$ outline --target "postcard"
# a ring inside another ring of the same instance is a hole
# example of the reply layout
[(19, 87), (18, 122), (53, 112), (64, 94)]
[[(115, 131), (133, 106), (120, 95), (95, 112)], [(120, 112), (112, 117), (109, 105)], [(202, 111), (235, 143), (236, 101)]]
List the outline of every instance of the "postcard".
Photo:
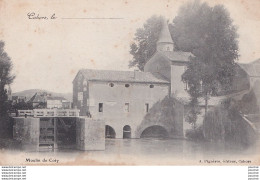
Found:
[(259, 152), (260, 108), (260, 15), (259, 10), (260, 4), (258, 0), (243, 1), (231, 0), (119, 0), (50, 0), (0, 0), (0, 165), (60, 165), (195, 165), (210, 166), (215, 165), (252, 166), (260, 164)]

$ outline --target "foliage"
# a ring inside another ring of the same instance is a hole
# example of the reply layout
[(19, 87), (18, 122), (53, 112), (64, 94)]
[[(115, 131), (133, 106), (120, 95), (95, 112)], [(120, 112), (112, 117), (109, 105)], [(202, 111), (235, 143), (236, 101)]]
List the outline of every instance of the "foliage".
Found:
[(10, 58), (4, 50), (4, 45), (5, 45), (3, 41), (0, 41), (0, 131), (2, 132), (1, 135), (7, 130), (9, 117), (8, 116), (8, 103), (7, 99), (8, 99), (7, 93), (6, 86), (11, 84), (13, 81), (15, 77), (14, 75), (11, 75), (12, 65), (11, 59)]
[[(175, 44), (175, 50), (187, 52), (191, 52), (194, 56), (188, 64), (185, 72), (182, 76), (182, 80), (189, 85), (188, 92), (191, 97), (189, 105), (190, 110), (186, 119), (195, 129), (196, 127), (197, 116), (200, 112), (198, 101), (199, 98), (205, 98), (205, 112), (207, 112), (208, 106), (208, 101), (209, 97), (219, 95), (222, 91), (227, 91), (232, 87), (232, 83), (235, 72), (235, 62), (238, 58), (238, 39), (237, 29), (234, 25), (228, 11), (222, 5), (218, 5), (211, 7), (206, 3), (200, 3), (198, 0), (181, 7), (177, 16), (173, 19), (173, 23), (169, 26), (171, 35)], [(137, 66), (142, 71), (146, 62), (156, 51), (156, 45), (162, 25), (163, 18), (161, 17), (153, 16), (145, 23), (143, 28), (138, 29), (135, 35), (135, 41), (131, 46), (131, 50), (130, 52), (133, 56), (133, 60), (130, 62), (129, 67)]]
[(246, 122), (245, 122), (240, 114), (240, 106), (237, 105), (239, 101), (232, 99), (226, 99), (222, 104), (217, 107), (215, 107), (209, 111), (207, 113), (204, 119), (203, 128), (204, 136), (206, 140), (215, 141), (224, 141), (231, 145), (237, 145), (245, 147), (252, 145), (255, 141), (256, 134), (250, 125)]
[(198, 141), (196, 140), (202, 141), (200, 140), (204, 140), (203, 129), (203, 128), (204, 127), (200, 126), (198, 127), (197, 127), (193, 129), (188, 129), (185, 133), (185, 135), (188, 139)]
[[(219, 92), (230, 88), (232, 83), (233, 77), (235, 74), (235, 61), (238, 57), (238, 45), (236, 28), (233, 24), (228, 11), (222, 5), (218, 5), (211, 7), (206, 3), (200, 3), (199, 1), (195, 1), (180, 8), (178, 15), (174, 18), (173, 23), (170, 27), (170, 30), (177, 50), (192, 52), (194, 56), (188, 64), (187, 69), (181, 79), (188, 84), (189, 88), (188, 91), (191, 97), (191, 107), (197, 98), (205, 98), (205, 111), (207, 111), (208, 101), (210, 95), (218, 95)], [(195, 113), (193, 122), (197, 121)]]
[(129, 67), (137, 67), (142, 71), (144, 70), (144, 66), (147, 61), (148, 60), (153, 56), (156, 51), (156, 44), (159, 38), (159, 35), (161, 31), (162, 27), (163, 17), (161, 16), (151, 16), (153, 17), (149, 18), (143, 26), (143, 28), (140, 28), (136, 30), (134, 41), (136, 41), (132, 43), (130, 47), (130, 53), (133, 57), (133, 58), (129, 63)]
[(32, 104), (24, 101), (20, 101), (22, 102), (19, 102), (11, 106), (11, 109), (14, 110), (22, 110), (33, 109), (33, 108)]
[(256, 95), (254, 89), (251, 89), (248, 93), (243, 96), (241, 100), (239, 100), (234, 103), (234, 107), (237, 111), (242, 113), (243, 114), (259, 114), (259, 106), (257, 102), (258, 97)]
[(228, 111), (222, 107), (215, 107), (215, 108), (207, 112), (204, 119), (203, 126), (205, 138), (209, 140), (215, 140), (213, 141), (220, 140), (222, 141), (226, 139), (225, 138), (225, 129), (229, 129), (231, 124), (230, 122), (231, 122), (229, 118), (228, 117)]
[(8, 85), (12, 83), (15, 77), (15, 76), (10, 73), (12, 69), (12, 63), (10, 58), (4, 50), (4, 45), (6, 44), (2, 41), (0, 41), (0, 88), (3, 89), (4, 89), (6, 85)]
[(201, 109), (198, 105), (197, 98), (192, 98), (188, 105), (187, 109), (189, 109), (185, 118), (185, 121), (189, 123), (190, 125), (191, 123), (192, 129), (196, 129), (197, 128), (196, 123), (197, 117), (200, 113), (200, 109)]
[(12, 65), (10, 57), (7, 54), (4, 50), (4, 45), (5, 45), (3, 41), (0, 41), (0, 117), (6, 115), (7, 113), (7, 93), (6, 86), (12, 83), (14, 76), (11, 75), (10, 72), (12, 69)]

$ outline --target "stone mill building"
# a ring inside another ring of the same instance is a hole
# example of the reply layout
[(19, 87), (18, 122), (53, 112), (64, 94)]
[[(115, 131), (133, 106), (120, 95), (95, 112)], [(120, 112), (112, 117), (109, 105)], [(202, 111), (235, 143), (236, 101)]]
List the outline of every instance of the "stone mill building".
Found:
[(186, 64), (192, 54), (186, 52), (174, 51), (174, 46), (166, 20), (163, 25), (157, 45), (157, 51), (147, 63), (144, 68), (144, 72), (134, 71), (119, 71), (103, 70), (81, 69), (77, 74), (73, 82), (73, 100), (74, 108), (80, 109), (80, 116), (88, 116), (99, 119), (104, 119), (106, 126), (106, 137), (117, 138), (139, 138), (146, 133), (159, 131), (169, 137), (183, 137), (183, 124), (184, 112), (183, 105), (178, 98), (187, 97), (185, 84), (181, 81), (181, 76), (185, 69)]
[[(157, 43), (157, 50), (153, 56), (148, 60), (144, 67), (144, 72), (134, 71), (118, 71), (104, 70), (82, 69), (78, 72), (73, 82), (73, 102), (74, 108), (80, 109), (80, 116), (88, 116), (97, 119), (103, 119), (105, 122), (106, 137), (115, 138), (139, 138), (147, 134), (151, 134), (159, 132), (164, 135), (171, 138), (178, 138), (183, 137), (186, 129), (190, 127), (185, 121), (185, 116), (188, 110), (185, 106), (189, 100), (189, 96), (187, 92), (187, 84), (182, 82), (181, 77), (192, 54), (188, 52), (174, 51), (174, 44), (169, 31), (167, 22), (165, 20)], [(258, 71), (260, 59), (248, 64), (237, 64), (236, 73), (232, 86), (232, 90), (224, 95), (215, 97), (211, 97), (208, 103), (209, 107), (214, 107), (228, 96), (233, 97), (240, 98), (254, 87), (255, 82), (260, 82), (260, 77)], [(199, 119), (201, 121), (205, 113), (202, 109)], [(203, 99), (200, 106), (203, 108)], [(259, 92), (254, 93), (259, 94)]]

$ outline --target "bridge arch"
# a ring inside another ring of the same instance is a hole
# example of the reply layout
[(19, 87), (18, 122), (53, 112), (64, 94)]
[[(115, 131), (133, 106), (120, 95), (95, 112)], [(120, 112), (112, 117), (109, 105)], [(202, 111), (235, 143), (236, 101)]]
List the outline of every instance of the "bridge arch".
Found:
[(149, 126), (145, 128), (143, 128), (143, 129), (140, 133), (140, 138), (167, 138), (169, 137), (169, 133), (166, 128), (160, 125), (153, 125)]
[(106, 125), (105, 128), (105, 138), (116, 138), (116, 133), (113, 127), (112, 127), (108, 125)]
[(123, 138), (126, 139), (131, 138), (131, 127), (129, 125), (125, 125), (123, 128)]

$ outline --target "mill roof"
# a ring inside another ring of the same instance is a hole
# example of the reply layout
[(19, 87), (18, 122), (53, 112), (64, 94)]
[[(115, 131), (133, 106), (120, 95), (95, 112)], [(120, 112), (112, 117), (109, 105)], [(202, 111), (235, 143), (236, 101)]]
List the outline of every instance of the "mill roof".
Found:
[(123, 71), (105, 70), (101, 70), (85, 69), (81, 69), (78, 74), (82, 74), (87, 80), (91, 80), (94, 81), (94, 80), (98, 81), (119, 82), (130, 82), (149, 83), (169, 83), (169, 81), (164, 78), (164, 77), (157, 73), (146, 72), (134, 71)]
[(189, 52), (177, 51), (160, 51), (162, 52), (157, 52), (163, 55), (165, 57), (170, 61), (186, 62), (188, 62), (193, 55), (193, 54)]
[(193, 54), (189, 52), (175, 51), (157, 51), (151, 58), (149, 61), (153, 59), (159, 60), (157, 59), (163, 59), (170, 62), (180, 62), (185, 63), (189, 61), (191, 59), (189, 58), (194, 56)]

